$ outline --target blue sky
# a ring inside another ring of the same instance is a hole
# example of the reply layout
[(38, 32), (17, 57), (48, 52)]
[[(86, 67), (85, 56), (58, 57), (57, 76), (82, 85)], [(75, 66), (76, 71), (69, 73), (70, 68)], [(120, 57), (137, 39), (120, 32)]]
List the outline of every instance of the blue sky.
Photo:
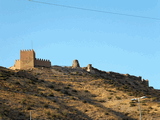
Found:
[[(157, 89), (160, 89), (160, 20), (148, 19), (111, 14), (87, 11), (75, 9), (60, 7), (52, 5), (42, 4), (37, 3), (26, 0), (0, 0), (0, 41), (1, 45), (0, 50), (0, 66), (9, 67), (14, 64), (15, 59), (19, 59), (19, 51), (25, 49), (35, 49), (37, 58), (42, 58), (51, 60), (53, 66), (54, 65), (71, 66), (73, 60), (78, 59), (81, 66), (84, 67), (91, 63), (96, 68), (106, 71), (112, 71), (126, 74), (126, 73), (137, 76), (142, 76), (143, 79), (148, 79), (151, 87), (152, 86)], [(50, 3), (77, 7), (125, 14), (151, 17), (160, 19), (160, 0), (131, 0), (133, 1), (125, 0), (77, 0), (38, 0), (38, 1)]]

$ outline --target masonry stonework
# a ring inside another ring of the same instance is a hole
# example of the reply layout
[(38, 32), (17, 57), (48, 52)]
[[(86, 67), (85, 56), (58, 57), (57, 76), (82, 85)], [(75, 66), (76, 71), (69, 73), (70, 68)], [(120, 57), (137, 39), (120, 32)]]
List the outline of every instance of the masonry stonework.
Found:
[(10, 69), (27, 69), (37, 67), (51, 67), (51, 62), (48, 60), (41, 59), (35, 58), (35, 54), (34, 50), (21, 50), (20, 53), (20, 60), (16, 60), (14, 66), (10, 67)]
[(10, 67), (10, 68), (14, 67), (18, 69), (20, 69), (20, 60), (15, 60), (15, 62), (14, 66)]
[(35, 61), (35, 67), (51, 67), (51, 62), (49, 60), (39, 59), (36, 58)]
[(34, 67), (35, 59), (35, 54), (34, 50), (30, 50), (24, 51), (26, 50), (21, 50), (20, 53), (20, 69), (25, 69)]

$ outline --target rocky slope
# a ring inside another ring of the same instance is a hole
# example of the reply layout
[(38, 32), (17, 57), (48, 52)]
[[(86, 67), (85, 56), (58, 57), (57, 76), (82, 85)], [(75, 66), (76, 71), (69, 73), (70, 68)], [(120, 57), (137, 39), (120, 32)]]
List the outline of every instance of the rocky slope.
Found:
[[(140, 80), (132, 80), (128, 78), (139, 78), (134, 76), (128, 77), (123, 77), (127, 75), (124, 75), (112, 72), (106, 72), (98, 70), (94, 68), (94, 72), (87, 72), (86, 69), (88, 68), (74, 68), (68, 67), (54, 66), (51, 68), (36, 68), (28, 70), (10, 70), (0, 66), (0, 120), (25, 120), (31, 118), (35, 120), (101, 120), (135, 120), (139, 119), (139, 105), (140, 105), (141, 109), (142, 116), (143, 120), (160, 120), (160, 104), (159, 100), (160, 92), (150, 87), (149, 87)], [(131, 102), (131, 99), (140, 97), (145, 95), (149, 98), (141, 99), (140, 104), (136, 100)]]

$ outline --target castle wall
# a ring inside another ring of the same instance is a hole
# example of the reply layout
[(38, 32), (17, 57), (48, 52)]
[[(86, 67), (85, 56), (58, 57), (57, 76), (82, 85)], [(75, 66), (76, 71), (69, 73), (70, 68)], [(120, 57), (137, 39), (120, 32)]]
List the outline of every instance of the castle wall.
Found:
[(127, 74), (121, 74), (113, 72), (109, 72), (107, 73), (110, 78), (115, 78), (113, 79), (117, 78), (115, 79), (120, 81), (124, 82), (122, 81), (127, 81), (131, 83), (132, 84), (134, 82), (141, 84), (148, 87), (149, 85), (149, 81), (147, 80), (142, 79), (142, 77), (140, 76), (135, 76)]
[(143, 84), (147, 86), (149, 86), (149, 81), (148, 80), (144, 80), (143, 78), (142, 83)]
[[(149, 87), (149, 81), (147, 80), (142, 79), (142, 78), (141, 76), (137, 76), (126, 74), (122, 74), (114, 72), (109, 72), (101, 71), (95, 68), (94, 68), (90, 65), (89, 64), (86, 68), (87, 71), (91, 73), (95, 74), (99, 76), (102, 76), (104, 78), (113, 80), (118, 81), (119, 81), (124, 84), (127, 83), (128, 83), (135, 87), (136, 89), (137, 85)], [(90, 72), (90, 70), (94, 71), (95, 72)]]
[(18, 69), (20, 69), (20, 60), (15, 60), (15, 62), (14, 66), (8, 67), (13, 70)]
[(15, 63), (14, 67), (17, 69), (20, 69), (20, 60), (16, 60)]
[(34, 66), (35, 57), (35, 53), (34, 50), (21, 50), (20, 53), (20, 69), (22, 69), (33, 68)]
[(37, 59), (36, 57), (35, 61), (34, 65), (35, 63), (35, 67), (51, 67), (51, 62), (49, 60)]
[(41, 59), (37, 59), (35, 58), (35, 54), (34, 50), (21, 50), (20, 53), (20, 60), (16, 60), (14, 66), (10, 67), (10, 69), (15, 69), (13, 70), (18, 69), (26, 69), (36, 67), (51, 67), (51, 62), (48, 60)]

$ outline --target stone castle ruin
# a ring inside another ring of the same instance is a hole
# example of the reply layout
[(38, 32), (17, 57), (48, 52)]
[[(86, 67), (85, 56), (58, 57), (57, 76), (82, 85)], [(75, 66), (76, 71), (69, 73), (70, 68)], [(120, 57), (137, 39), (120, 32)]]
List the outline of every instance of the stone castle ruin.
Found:
[(86, 71), (89, 73), (94, 75), (97, 76), (107, 79), (118, 81), (125, 84), (130, 84), (136, 88), (138, 86), (143, 85), (149, 87), (149, 81), (144, 79), (143, 80), (141, 76), (135, 76), (127, 74), (122, 74), (114, 72), (110, 72), (112, 71), (108, 72), (99, 70), (93, 67), (92, 64), (88, 64), (87, 67), (80, 67), (79, 62), (78, 60), (73, 60), (72, 67), (73, 68), (77, 70), (77, 71), (81, 69)]
[(51, 67), (51, 62), (48, 60), (35, 58), (36, 54), (35, 56), (35, 51), (33, 50), (21, 50), (20, 53), (20, 59), (15, 61), (15, 62), (14, 66), (13, 66), (9, 68), (14, 70), (17, 69), (27, 69), (37, 67)]
[[(149, 81), (147, 80), (145, 80), (140, 77), (134, 76), (127, 74), (122, 74), (114, 72), (107, 72), (99, 70), (93, 67), (92, 68), (92, 64), (88, 64), (87, 67), (80, 67), (79, 61), (77, 60), (73, 60), (72, 65), (71, 67), (67, 67), (71, 69), (68, 71), (73, 71), (73, 69), (75, 73), (75, 71), (82, 72), (86, 72), (94, 75), (97, 76), (107, 79), (115, 80), (116, 81), (120, 81), (122, 83), (127, 84), (125, 83), (132, 84), (135, 88), (140, 85), (149, 86)], [(49, 68), (54, 66), (51, 66), (51, 62), (49, 60), (39, 59), (35, 57), (35, 51), (33, 50), (21, 50), (20, 53), (20, 59), (15, 61), (15, 65), (9, 68), (14, 70), (17, 69), (28, 69), (36, 67), (47, 67)], [(61, 69), (63, 68), (62, 66)]]
[[(122, 74), (114, 72), (107, 72), (99, 70), (93, 67), (92, 68), (92, 64), (88, 64), (87, 68), (86, 66), (85, 69), (92, 74), (108, 79), (111, 79), (116, 81), (120, 81), (120, 82), (125, 84), (126, 83), (133, 84), (131, 85), (136, 87), (137, 85), (137, 83), (142, 84), (143, 84), (143, 85), (148, 87), (149, 85), (149, 80), (142, 79), (142, 77), (140, 76), (136, 77), (138, 76), (135, 76), (127, 74)], [(132, 83), (136, 82), (135, 83), (135, 84)]]

